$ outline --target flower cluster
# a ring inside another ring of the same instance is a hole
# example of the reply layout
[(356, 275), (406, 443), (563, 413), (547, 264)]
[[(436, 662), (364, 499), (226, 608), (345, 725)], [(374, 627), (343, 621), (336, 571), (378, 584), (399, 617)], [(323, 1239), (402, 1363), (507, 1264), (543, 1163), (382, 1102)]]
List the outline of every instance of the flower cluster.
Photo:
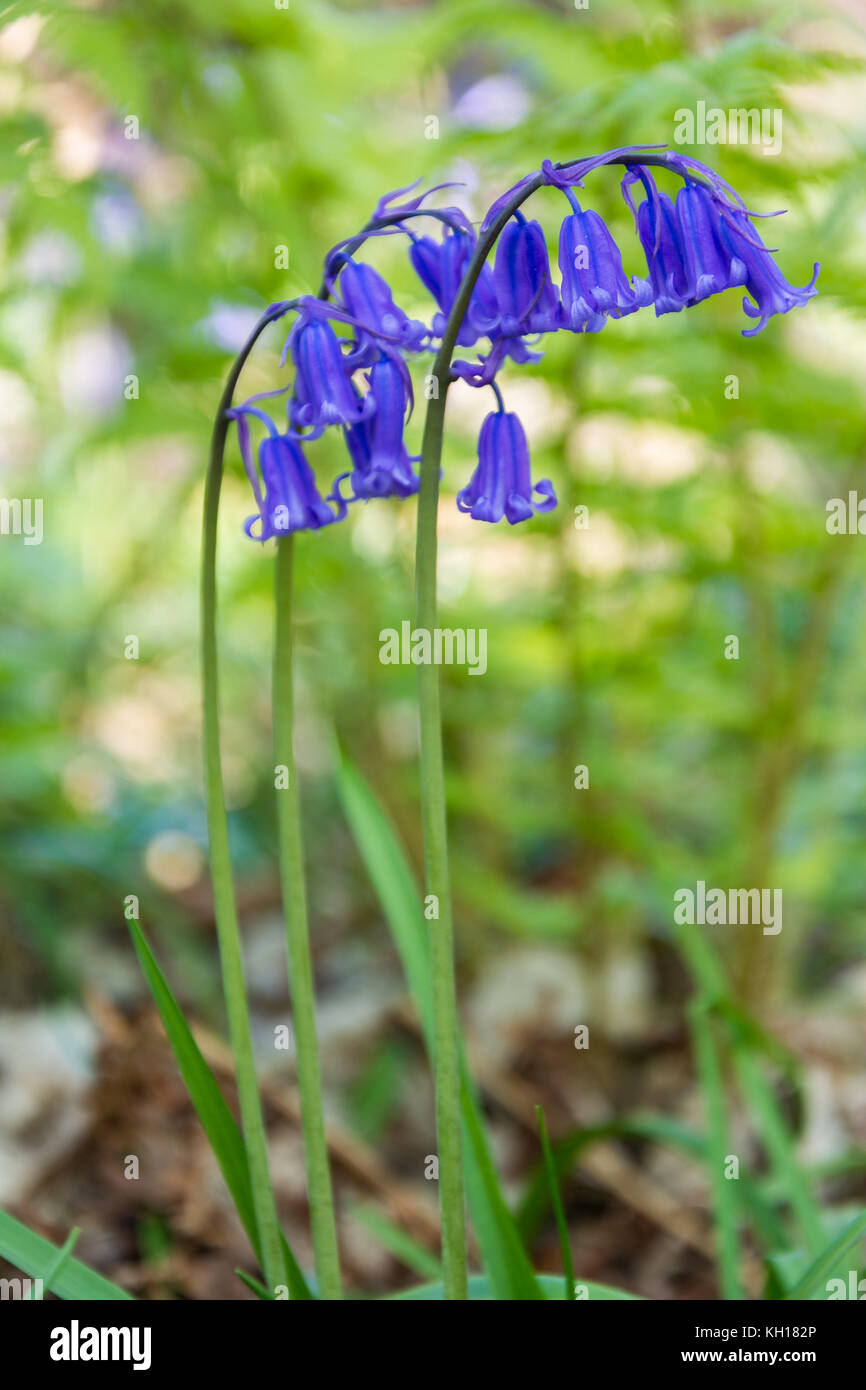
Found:
[[(475, 278), (461, 318), (451, 329), (451, 342), (462, 348), (477, 348), (476, 360), (451, 362), (449, 378), (494, 389), (498, 408), (486, 417), (479, 435), (477, 468), (457, 497), (458, 507), (476, 520), (514, 524), (557, 505), (550, 481), (532, 482), (526, 437), (517, 415), (506, 411), (495, 379), (503, 364), (538, 362), (537, 342), (551, 332), (597, 333), (607, 322), (652, 306), (658, 316), (691, 307), (730, 288), (744, 288), (743, 310), (756, 322), (744, 335), (760, 333), (770, 317), (803, 304), (816, 293), (817, 264), (808, 285), (798, 289), (784, 279), (740, 197), (709, 168), (682, 155), (624, 148), (562, 166), (547, 162), (496, 201), (482, 225), (481, 236), (497, 243), (493, 263), (474, 264), (479, 238), (459, 208), (425, 208), (423, 195), (406, 198), (412, 187), (383, 197), (364, 231), (336, 246), (326, 259), (322, 291), (283, 306), (295, 315), (282, 358), (291, 358), (294, 374), (282, 433), (254, 397), (228, 413), (237, 420), (240, 446), (258, 510), (246, 523), (247, 534), (258, 541), (298, 530), (316, 529), (343, 518), (353, 501), (412, 495), (419, 490), (418, 457), (409, 454), (404, 437), (414, 398), (407, 359), (438, 351), (469, 271)], [(646, 262), (646, 276), (626, 275), (620, 250), (600, 214), (581, 205), (576, 192), (592, 170), (615, 162), (625, 166), (622, 188)], [(408, 237), (410, 266), (437, 305), (429, 325), (407, 316), (384, 278), (357, 255), (368, 238), (398, 234)], [(570, 205), (560, 228), (558, 247), (559, 284), (554, 280), (543, 227), (519, 211), (522, 200), (543, 184), (561, 189)], [(323, 498), (305, 454), (306, 446), (334, 426), (343, 431), (349, 464)], [(658, 188), (652, 170), (661, 165), (681, 180), (675, 199)], [(251, 421), (265, 425), (256, 467), (252, 454)], [(419, 234), (413, 224), (424, 216), (441, 225), (440, 235)]]

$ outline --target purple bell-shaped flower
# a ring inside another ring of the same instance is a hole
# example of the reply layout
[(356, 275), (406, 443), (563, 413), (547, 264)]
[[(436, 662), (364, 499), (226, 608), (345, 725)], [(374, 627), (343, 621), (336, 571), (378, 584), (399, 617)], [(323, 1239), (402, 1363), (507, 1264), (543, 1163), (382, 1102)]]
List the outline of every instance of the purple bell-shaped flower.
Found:
[(404, 442), (404, 425), (410, 397), (410, 384), (404, 364), (398, 359), (383, 355), (367, 375), (370, 388), (369, 395), (376, 406), (371, 414), (359, 423), (348, 427), (345, 433), (353, 468), (336, 479), (330, 499), (346, 505), (339, 489), (343, 479), (350, 478), (351, 500), (393, 496), (406, 497), (418, 491), (419, 481), (412, 466), (417, 460), (410, 457)]
[[(410, 252), (412, 265), (422, 282), (438, 304), (440, 311), (433, 319), (433, 331), (437, 338), (441, 336), (475, 246), (474, 234), (467, 231), (449, 230), (439, 243), (428, 236), (413, 237)], [(485, 264), (474, 288), (464, 320), (457, 338), (458, 345), (469, 346), (496, 329), (498, 317), (492, 270)]]
[(527, 221), (519, 214), (503, 229), (497, 247), (493, 278), (499, 317), (497, 334), (507, 339), (528, 334), (556, 331), (562, 322), (559, 294), (552, 280), (544, 232), (537, 221)]
[(619, 318), (653, 302), (653, 293), (650, 284), (635, 277), (630, 284), (624, 270), (619, 248), (602, 218), (593, 210), (582, 211), (574, 193), (567, 191), (575, 211), (562, 222), (559, 243), (559, 266), (562, 278), (561, 293), (564, 324), (576, 332), (598, 332), (608, 318)]
[(315, 530), (343, 518), (346, 513), (346, 504), (339, 499), (336, 514), (320, 496), (316, 486), (313, 471), (306, 459), (299, 443), (287, 435), (275, 435), (264, 438), (259, 446), (258, 459), (263, 489), (254, 486), (259, 513), (247, 519), (244, 530), (250, 538), (261, 541), (302, 530)]
[[(469, 483), (456, 497), (459, 510), (469, 513), (474, 519), (495, 523), (505, 517), (511, 525), (527, 519), (535, 512), (545, 512), (556, 506), (556, 498), (551, 482), (545, 479), (535, 484), (531, 481), (529, 448), (522, 424), (516, 414), (499, 410), (488, 415), (482, 424), (478, 444), (478, 464)], [(542, 500), (533, 501), (533, 492)]]
[(389, 285), (373, 267), (347, 258), (339, 273), (339, 291), (344, 310), (373, 334), (392, 340), (406, 351), (419, 351), (430, 337), (429, 330), (419, 321), (410, 319), (395, 302)]

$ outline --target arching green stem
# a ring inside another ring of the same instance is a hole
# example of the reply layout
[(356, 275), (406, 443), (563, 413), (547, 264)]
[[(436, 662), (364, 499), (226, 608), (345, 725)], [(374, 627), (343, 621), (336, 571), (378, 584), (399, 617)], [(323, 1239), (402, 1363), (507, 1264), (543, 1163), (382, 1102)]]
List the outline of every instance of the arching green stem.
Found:
[[(438, 900), (438, 918), (431, 920), (431, 960), (434, 1002), (434, 1059), (444, 1288), (446, 1299), (465, 1299), (467, 1294), (465, 1222), (460, 1119), (460, 1089), (452, 914), (447, 849), (447, 824), (442, 743), (439, 677), (435, 664), (419, 665), (419, 698), (421, 749), (421, 783), (427, 893)], [(446, 323), (431, 377), (435, 387), (428, 404), (423, 434), (416, 545), (416, 628), (433, 633), (437, 624), (437, 520), (445, 409), (455, 343), (481, 270), (498, 236), (520, 206), (548, 182), (541, 170), (518, 186), (477, 242)], [(611, 159), (611, 164), (665, 166), (665, 158), (649, 152)]]
[(264, 1122), (258, 1088), (246, 995), (243, 961), (231, 866), (220, 749), (217, 642), (216, 635), (216, 558), (218, 511), (223, 473), (223, 459), (228, 423), (227, 414), (239, 375), (254, 345), (264, 328), (284, 311), (283, 306), (272, 306), (259, 320), (230, 371), (215, 420), (205, 490), (202, 551), (201, 612), (205, 793), (215, 914), (224, 992), (243, 1132), (249, 1165), (264, 1277), (270, 1289), (287, 1284), (286, 1267), (268, 1163)]

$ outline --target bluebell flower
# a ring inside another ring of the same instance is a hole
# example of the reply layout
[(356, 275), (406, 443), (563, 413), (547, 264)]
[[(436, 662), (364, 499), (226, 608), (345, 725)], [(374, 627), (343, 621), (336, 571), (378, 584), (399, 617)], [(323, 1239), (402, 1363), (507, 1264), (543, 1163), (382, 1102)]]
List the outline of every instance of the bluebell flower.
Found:
[(246, 520), (244, 530), (250, 538), (260, 541), (302, 530), (315, 530), (343, 518), (346, 513), (346, 504), (340, 499), (335, 513), (322, 498), (316, 486), (313, 472), (298, 441), (288, 434), (271, 433), (260, 442), (258, 453), (261, 487), (250, 461), (248, 432), (242, 429), (239, 416), (239, 430), (242, 451), (259, 511)]
[(712, 295), (732, 287), (745, 284), (747, 273), (745, 263), (725, 245), (722, 233), (724, 222), (718, 201), (706, 186), (688, 180), (677, 194), (676, 208), (685, 260), (686, 291), (688, 304), (695, 304)]
[(505, 338), (555, 331), (561, 326), (561, 306), (558, 292), (552, 280), (545, 237), (538, 221), (528, 221), (519, 213), (503, 229), (497, 245), (493, 281), (499, 317), (495, 332)]
[[(289, 334), (287, 348), (291, 353), (296, 372), (293, 398), (289, 407), (290, 423), (297, 429), (321, 430), (331, 425), (348, 425), (357, 422), (372, 410), (372, 403), (358, 397), (351, 384), (351, 374), (363, 360), (364, 347), (344, 353), (338, 338), (326, 317), (318, 312), (310, 311), (301, 314)], [(334, 310), (329, 305), (329, 313), (334, 316)]]
[[(410, 259), (417, 274), (438, 305), (440, 312), (433, 319), (433, 331), (437, 338), (441, 336), (475, 246), (475, 237), (471, 230), (451, 230), (438, 242), (427, 236), (412, 236)], [(495, 329), (498, 317), (497, 303), (491, 268), (485, 264), (474, 288), (467, 311), (457, 339), (458, 345), (469, 346)]]
[(352, 496), (350, 500), (392, 496), (405, 497), (418, 492), (419, 482), (412, 465), (419, 460), (410, 456), (404, 442), (404, 426), (407, 408), (411, 406), (411, 383), (404, 364), (390, 355), (383, 355), (367, 375), (370, 391), (375, 407), (370, 416), (345, 430), (346, 442), (353, 465), (352, 471), (338, 476), (329, 500), (346, 505), (339, 488), (345, 478), (349, 477)]
[(753, 299), (743, 298), (744, 311), (760, 323), (742, 333), (748, 337), (760, 332), (771, 316), (805, 303), (816, 294), (815, 284), (820, 266), (815, 265), (810, 283), (801, 289), (791, 285), (780, 272), (769, 249), (764, 244), (741, 200), (732, 203), (725, 188), (710, 188), (695, 182), (687, 171), (674, 205), (668, 196), (659, 192), (645, 168), (623, 179), (624, 192), (635, 177), (642, 180), (648, 196), (635, 213), (638, 231), (647, 259), (658, 315), (695, 305), (711, 295), (744, 285)]
[(552, 279), (544, 232), (537, 221), (529, 222), (518, 213), (504, 228), (499, 239), (492, 279), (492, 289), (495, 296), (495, 313), (485, 331), (491, 340), (491, 351), (480, 355), (477, 363), (454, 361), (452, 369), (454, 374), (476, 387), (491, 384), (506, 358), (520, 365), (541, 361), (542, 354), (533, 351), (526, 340), (562, 327), (562, 308), (558, 290)]
[(600, 330), (608, 317), (620, 318), (653, 301), (653, 291), (648, 283), (635, 277), (630, 284), (623, 267), (619, 248), (602, 218), (593, 210), (583, 211), (571, 190), (566, 190), (575, 211), (562, 222), (559, 243), (559, 266), (562, 278), (561, 297), (565, 325), (577, 332)]
[(419, 351), (426, 343), (431, 335), (425, 325), (417, 320), (411, 320), (395, 302), (390, 287), (384, 278), (372, 267), (348, 257), (343, 262), (339, 274), (339, 290), (342, 306), (354, 320), (358, 321), (370, 335), (390, 340), (407, 351)]
[(660, 193), (653, 179), (642, 169), (638, 171), (646, 189), (647, 196), (637, 209), (637, 231), (646, 257), (656, 316), (680, 311), (690, 303), (688, 274), (681, 230), (674, 204), (667, 194)]
[[(650, 147), (625, 147), (561, 166), (548, 161), (494, 203), (482, 226), (501, 223), (507, 199), (544, 184), (564, 190), (574, 208), (561, 224), (559, 239), (560, 288), (554, 283), (541, 224), (512, 209), (500, 233), (493, 265), (481, 265), (456, 341), (463, 347), (490, 340), (476, 362), (453, 361), (450, 373), (476, 387), (492, 385), (500, 407), (483, 422), (474, 476), (458, 496), (458, 507), (478, 520), (515, 523), (557, 505), (550, 481), (532, 482), (527, 441), (518, 417), (504, 409), (495, 378), (506, 361), (522, 364), (540, 361), (537, 340), (562, 327), (589, 333), (652, 302), (657, 315), (679, 311), (735, 286), (746, 287), (745, 311), (756, 323), (745, 336), (759, 332), (771, 316), (807, 302), (816, 292), (817, 265), (808, 286), (789, 285), (755, 228), (752, 211), (725, 181), (693, 157)], [(428, 209), (413, 186), (385, 195), (368, 224), (329, 252), (320, 294), (278, 303), (268, 317), (279, 318), (290, 309), (297, 315), (282, 358), (290, 352), (296, 373), (288, 408), (289, 431), (282, 436), (256, 403), (266, 392), (229, 412), (238, 422), (241, 450), (259, 510), (246, 527), (257, 539), (301, 529), (316, 529), (344, 516), (350, 500), (407, 496), (419, 491), (418, 459), (408, 453), (403, 431), (411, 408), (411, 381), (403, 355), (429, 348), (431, 337), (442, 337), (478, 243), (467, 217), (457, 208)], [(574, 192), (590, 172), (612, 162), (626, 165), (622, 186), (647, 261), (648, 280), (626, 276), (618, 245), (600, 215), (580, 204)], [(369, 236), (409, 235), (411, 264), (438, 306), (430, 329), (401, 310), (385, 278), (355, 256)], [(343, 430), (351, 464), (322, 499), (302, 447), (336, 424)], [(683, 182), (675, 201), (657, 188), (649, 167), (662, 166)], [(417, 235), (408, 224), (420, 215), (438, 219), (445, 228), (440, 240)], [(255, 466), (251, 454), (249, 417), (257, 416), (269, 427)], [(640, 182), (645, 199), (636, 208), (629, 190)], [(356, 385), (359, 372), (366, 371), (366, 390)]]
[(753, 328), (742, 330), (743, 336), (751, 337), (762, 331), (770, 317), (802, 305), (817, 294), (815, 286), (820, 268), (819, 262), (814, 264), (812, 277), (806, 286), (799, 288), (790, 284), (778, 268), (771, 252), (764, 244), (759, 234), (746, 213), (737, 209), (729, 209), (721, 220), (719, 230), (720, 239), (729, 253), (732, 262), (745, 266), (743, 282), (754, 303), (747, 297), (743, 297), (743, 308), (747, 315), (760, 321)]
[[(530, 518), (534, 512), (545, 512), (556, 506), (556, 498), (551, 482), (545, 479), (534, 485), (531, 480), (529, 450), (523, 427), (517, 415), (501, 409), (488, 415), (482, 424), (478, 444), (478, 464), (468, 485), (457, 494), (458, 509), (470, 514), (473, 519), (494, 523), (505, 517), (511, 525)], [(542, 500), (533, 501), (533, 492)]]

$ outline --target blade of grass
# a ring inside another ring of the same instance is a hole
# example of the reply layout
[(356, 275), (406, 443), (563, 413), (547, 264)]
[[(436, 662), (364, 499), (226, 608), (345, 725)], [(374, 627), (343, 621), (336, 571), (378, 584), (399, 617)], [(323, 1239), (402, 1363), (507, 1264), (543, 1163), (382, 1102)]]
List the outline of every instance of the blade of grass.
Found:
[(738, 1205), (736, 1187), (725, 1175), (729, 1146), (723, 1076), (714, 1040), (710, 1013), (704, 1001), (698, 998), (689, 1007), (689, 1017), (699, 1081), (706, 1109), (708, 1140), (707, 1156), (713, 1202), (717, 1258), (720, 1288), (725, 1301), (737, 1301), (745, 1297), (740, 1275), (741, 1256), (737, 1228)]
[(788, 1047), (776, 1039), (757, 1021), (753, 1018), (735, 1001), (725, 997), (717, 1003), (716, 1011), (733, 1029), (744, 1045), (749, 1046), (755, 1055), (763, 1055), (778, 1068), (780, 1072), (797, 1092), (801, 1091), (802, 1063)]
[(554, 1210), (560, 1245), (564, 1274), (564, 1296), (566, 1301), (573, 1301), (575, 1297), (575, 1277), (567, 1225), (557, 1178), (556, 1168), (549, 1140), (544, 1112), (542, 1105), (536, 1105), (536, 1112), (540, 1138), (549, 1187), (550, 1199)]
[[(424, 1033), (428, 1054), (432, 1046), (432, 995), (429, 945), (424, 929), (424, 915), (418, 888), (403, 848), (389, 820), (360, 772), (337, 750), (337, 788), (343, 809), (362, 859), (382, 905)], [(515, 1223), (504, 1200), (490, 1155), (478, 1106), (461, 1051), (461, 1112), (464, 1130), (467, 1197), (484, 1265), (501, 1301), (544, 1299)]]
[(725, 1019), (736, 1041), (733, 1058), (740, 1086), (752, 1110), (766, 1150), (799, 1224), (807, 1246), (815, 1255), (825, 1239), (820, 1209), (813, 1196), (807, 1179), (797, 1163), (792, 1138), (771, 1088), (761, 1070), (757, 1054), (764, 1054), (776, 1063), (788, 1077), (796, 1077), (796, 1063), (791, 1053), (781, 1047), (732, 1000), (725, 972), (716, 954), (702, 937), (680, 925), (673, 930), (679, 947), (697, 983), (699, 993), (707, 1006), (716, 1008)]
[[(698, 1161), (703, 1161), (705, 1148), (698, 1136), (666, 1117), (636, 1115), (579, 1128), (561, 1137), (551, 1146), (558, 1180), (562, 1181), (583, 1152), (594, 1144), (614, 1138), (646, 1138), (658, 1143), (680, 1149)], [(525, 1241), (531, 1240), (546, 1217), (549, 1205), (549, 1185), (543, 1161), (530, 1178), (517, 1214), (517, 1223)]]
[(247, 1287), (262, 1301), (274, 1301), (274, 1295), (258, 1280), (240, 1268), (236, 1268), (234, 1272)]
[(4, 1211), (0, 1210), (0, 1255), (33, 1280), (41, 1277), (46, 1288), (64, 1300), (83, 1301), (133, 1301), (131, 1295), (83, 1263), (71, 1257), (67, 1249), (69, 1239), (61, 1250)]
[[(257, 1258), (261, 1259), (260, 1245), (249, 1165), (242, 1136), (212, 1072), (201, 1053), (189, 1027), (161, 971), (139, 924), (130, 920), (128, 924), (141, 966), (157, 1007), (181, 1074), (200, 1121), (216, 1158), (237, 1211)], [(289, 1292), (292, 1299), (310, 1300), (313, 1296), (287, 1242), (281, 1235)]]
[[(64, 1244), (59, 1250), (38, 1283), (44, 1288), (50, 1288), (69, 1259), (81, 1233), (80, 1228), (74, 1227), (70, 1232)], [(41, 1301), (43, 1297), (43, 1292), (36, 1293), (29, 1291), (24, 1300)]]
[[(439, 1282), (421, 1286), (390, 1296), (388, 1301), (443, 1301), (443, 1285)], [(589, 1301), (639, 1301), (638, 1296), (604, 1285), (582, 1281)], [(498, 1296), (490, 1279), (483, 1275), (471, 1275), (468, 1282), (469, 1288), (468, 1294), (470, 1301), (496, 1301)], [(544, 1299), (552, 1301), (562, 1301), (564, 1296), (562, 1278), (539, 1273), (536, 1277)]]
[(805, 1247), (814, 1257), (822, 1250), (826, 1239), (820, 1209), (814, 1198), (808, 1181), (797, 1160), (793, 1139), (775, 1095), (750, 1046), (737, 1035), (733, 1045), (733, 1062), (743, 1092), (749, 1104), (768, 1156), (800, 1227)]
[(832, 1273), (836, 1264), (847, 1251), (866, 1235), (866, 1211), (859, 1214), (836, 1238), (829, 1243), (808, 1268), (793, 1289), (786, 1296), (788, 1300), (805, 1299), (828, 1274)]
[(385, 1217), (379, 1209), (370, 1205), (358, 1205), (352, 1209), (351, 1215), (373, 1235), (380, 1245), (414, 1273), (425, 1279), (436, 1281), (441, 1280), (441, 1267), (437, 1258), (399, 1227)]
[[(767, 1300), (783, 1300), (794, 1289), (814, 1260), (802, 1247), (791, 1248), (789, 1239), (782, 1247), (769, 1250), (764, 1258), (767, 1280), (763, 1297)], [(863, 1210), (861, 1203), (848, 1203), (843, 1206), (824, 1209), (823, 1214), (827, 1243), (836, 1239)], [(849, 1270), (842, 1267), (849, 1262), (843, 1258), (832, 1272), (833, 1277), (841, 1277), (847, 1286)], [(819, 1295), (823, 1298), (826, 1294), (826, 1289)]]
[[(707, 1147), (701, 1137), (685, 1126), (667, 1116), (638, 1113), (598, 1125), (583, 1127), (560, 1138), (551, 1147), (560, 1182), (584, 1152), (594, 1144), (617, 1138), (637, 1138), (675, 1149), (702, 1166), (707, 1162)], [(741, 1176), (739, 1191), (743, 1206), (768, 1250), (779, 1249), (787, 1243), (786, 1229), (758, 1184), (747, 1176)], [(517, 1222), (524, 1241), (528, 1242), (539, 1228), (546, 1215), (549, 1203), (549, 1191), (545, 1167), (542, 1162), (530, 1178), (517, 1215)]]
[(355, 841), (392, 933), (403, 968), (409, 991), (419, 1015), (425, 1034), (429, 1034), (432, 1025), (429, 942), (425, 933), (419, 926), (418, 917), (423, 918), (416, 881), (401, 844), (389, 820), (357, 768), (338, 749), (337, 788), (342, 807)]
[(533, 1271), (515, 1221), (504, 1199), (483, 1128), (480, 1111), (465, 1062), (461, 1054), (461, 1112), (465, 1138), (468, 1201), (484, 1265), (497, 1299), (503, 1301), (538, 1301), (546, 1298)]

